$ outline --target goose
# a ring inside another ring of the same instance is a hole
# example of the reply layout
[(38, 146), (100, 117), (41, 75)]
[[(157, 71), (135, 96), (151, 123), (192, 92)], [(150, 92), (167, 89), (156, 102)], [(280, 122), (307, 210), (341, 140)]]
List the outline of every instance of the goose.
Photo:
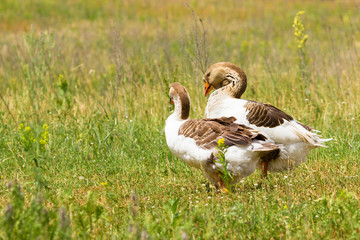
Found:
[(332, 139), (323, 139), (316, 133), (314, 129), (296, 120), (290, 115), (271, 105), (255, 101), (240, 99), (247, 87), (247, 77), (242, 69), (230, 62), (220, 62), (212, 65), (208, 68), (203, 77), (204, 83), (204, 95), (207, 96), (214, 88), (215, 90), (209, 96), (205, 112), (205, 117), (210, 118), (228, 117), (233, 116), (237, 119), (235, 123), (242, 124), (257, 130), (268, 139), (272, 141), (279, 146), (280, 152), (276, 159), (269, 161), (259, 163), (258, 168), (262, 168), (265, 178), (267, 175), (267, 171), (276, 172), (280, 172), (291, 169), (306, 161), (306, 157), (312, 149), (319, 147), (327, 147), (323, 144)]
[(209, 119), (189, 119), (190, 105), (190, 98), (186, 88), (179, 83), (175, 82), (170, 85), (169, 90), (170, 103), (175, 106), (174, 112), (166, 119), (165, 131), (166, 141), (171, 152), (177, 157), (189, 166), (202, 170), (204, 174), (217, 189), (226, 190), (226, 186), (222, 177), (222, 171), (225, 165), (218, 162), (218, 144), (222, 141), (227, 147), (224, 155), (227, 162), (226, 167), (227, 172), (231, 174), (230, 185), (234, 184), (243, 178), (254, 172), (259, 161), (268, 161), (276, 156), (279, 152), (279, 147), (275, 144), (268, 142), (264, 136), (251, 128), (235, 123), (236, 118), (232, 117), (225, 117)]

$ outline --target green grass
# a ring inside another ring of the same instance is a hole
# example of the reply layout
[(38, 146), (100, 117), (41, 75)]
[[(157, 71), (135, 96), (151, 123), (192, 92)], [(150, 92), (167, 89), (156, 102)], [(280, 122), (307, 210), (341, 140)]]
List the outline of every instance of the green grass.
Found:
[[(293, 171), (271, 175), (264, 181), (258, 171), (237, 185), (232, 194), (219, 194), (210, 187), (201, 172), (188, 167), (170, 153), (166, 145), (164, 133), (165, 120), (172, 110), (168, 103), (168, 84), (179, 80), (188, 90), (192, 101), (191, 118), (203, 117), (207, 99), (202, 96), (202, 73), (195, 62), (195, 44), (192, 37), (194, 22), (186, 1), (61, 1), (45, 0), (20, 2), (5, 0), (0, 2), (0, 26), (2, 30), (0, 41), (0, 92), (6, 104), (0, 100), (0, 222), (0, 239), (64, 239), (68, 238), (125, 239), (129, 238), (168, 239), (324, 239), (358, 239), (360, 235), (360, 160), (360, 68), (360, 15), (355, 1), (279, 1), (275, 3), (266, 1), (195, 1), (188, 3), (204, 21), (211, 63), (228, 60), (242, 67), (248, 76), (248, 89), (243, 97), (273, 104), (305, 123), (321, 131), (323, 136), (335, 139), (328, 143), (329, 148), (316, 149), (311, 154), (308, 161)], [(292, 26), (295, 14), (304, 9), (303, 22), (308, 39), (303, 49), (303, 53), (299, 53)], [(306, 61), (300, 62), (302, 55)]]

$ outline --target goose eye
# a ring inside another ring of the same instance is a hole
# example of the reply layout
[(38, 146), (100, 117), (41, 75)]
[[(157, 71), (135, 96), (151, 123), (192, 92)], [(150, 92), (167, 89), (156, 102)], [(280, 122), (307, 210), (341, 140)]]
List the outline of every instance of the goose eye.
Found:
[(222, 86), (225, 86), (229, 84), (230, 82), (228, 80), (224, 80), (222, 83)]

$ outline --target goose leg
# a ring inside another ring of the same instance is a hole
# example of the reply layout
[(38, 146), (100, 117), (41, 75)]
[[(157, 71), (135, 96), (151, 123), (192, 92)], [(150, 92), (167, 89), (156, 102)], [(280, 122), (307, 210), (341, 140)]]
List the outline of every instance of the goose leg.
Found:
[(267, 178), (268, 165), (268, 161), (262, 161), (262, 168), (263, 178)]
[(229, 191), (226, 187), (226, 185), (221, 176), (221, 172), (218, 171), (216, 166), (214, 162), (215, 161), (215, 157), (213, 153), (211, 153), (210, 157), (205, 162), (202, 166), (204, 171), (204, 173), (208, 178), (214, 185), (217, 190), (225, 193), (228, 193)]
[(218, 185), (220, 189), (219, 189), (221, 192), (228, 193), (229, 191), (227, 188), (225, 183), (221, 177), (221, 173), (219, 172), (217, 175)]

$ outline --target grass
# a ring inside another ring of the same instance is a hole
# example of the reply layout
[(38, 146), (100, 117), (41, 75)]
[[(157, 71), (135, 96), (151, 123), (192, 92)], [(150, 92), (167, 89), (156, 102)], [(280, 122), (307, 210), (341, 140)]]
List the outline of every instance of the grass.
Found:
[[(194, 1), (189, 4), (202, 19), (206, 32), (210, 63), (229, 60), (242, 67), (248, 76), (248, 89), (243, 97), (273, 104), (305, 123), (322, 131), (322, 136), (335, 138), (328, 144), (330, 148), (314, 150), (307, 161), (294, 171), (269, 175), (268, 180), (262, 180), (259, 170), (236, 186), (232, 194), (218, 194), (212, 189), (208, 190), (207, 182), (200, 172), (188, 167), (172, 155), (165, 144), (164, 123), (171, 111), (167, 95), (169, 83), (179, 81), (188, 88), (192, 102), (191, 118), (203, 117), (206, 101), (202, 94), (202, 73), (199, 69), (193, 37), (193, 16), (185, 1), (63, 1), (42, 0), (36, 1), (15, 1), (5, 0), (0, 2), (0, 24), (2, 31), (0, 42), (0, 92), (3, 98), (0, 103), (0, 191), (1, 215), (0, 239), (130, 238), (167, 239), (241, 239), (245, 238), (268, 239), (358, 239), (360, 234), (359, 178), (360, 120), (359, 94), (360, 84), (360, 14), (355, 1), (322, 2), (300, 1), (243, 1), (238, 3), (230, 1)], [(308, 39), (301, 51), (307, 61), (301, 61), (292, 23), (299, 10), (305, 11), (302, 19)]]

